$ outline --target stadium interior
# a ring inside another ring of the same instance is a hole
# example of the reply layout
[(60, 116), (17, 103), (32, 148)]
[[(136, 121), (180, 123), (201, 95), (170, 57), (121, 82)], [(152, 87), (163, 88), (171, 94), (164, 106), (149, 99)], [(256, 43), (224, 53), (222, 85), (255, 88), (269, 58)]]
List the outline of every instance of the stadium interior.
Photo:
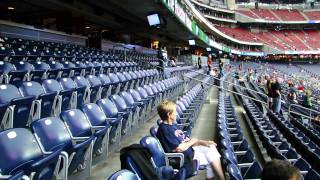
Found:
[[(195, 139), (204, 139), (216, 144), (224, 176), (226, 180), (265, 179), (265, 165), (275, 159), (283, 160), (299, 173), (299, 179), (310, 180), (320, 180), (320, 0), (103, 0), (0, 0), (0, 179), (15, 180), (152, 180), (209, 179), (210, 161), (204, 164), (195, 155), (190, 161), (184, 151), (179, 151), (179, 146), (169, 150), (166, 143), (159, 138), (167, 119), (160, 119), (161, 107), (168, 100), (175, 103), (173, 112), (167, 111), (166, 117), (174, 119), (174, 125), (185, 137), (178, 143), (187, 143)], [(275, 169), (274, 174), (280, 174), (281, 169)], [(213, 176), (218, 179), (215, 167)], [(195, 144), (189, 146), (196, 152)]]

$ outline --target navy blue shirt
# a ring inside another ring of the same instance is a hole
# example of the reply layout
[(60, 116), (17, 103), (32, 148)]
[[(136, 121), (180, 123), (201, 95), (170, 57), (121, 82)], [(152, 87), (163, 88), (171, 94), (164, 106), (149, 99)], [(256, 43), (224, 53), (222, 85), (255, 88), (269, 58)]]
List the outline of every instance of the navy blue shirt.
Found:
[[(189, 139), (179, 127), (175, 124), (171, 125), (163, 123), (162, 122), (159, 126), (157, 133), (157, 137), (165, 151), (166, 152), (170, 153), (171, 152), (175, 152), (176, 148), (182, 143), (188, 140)], [(182, 153), (184, 154), (184, 155), (189, 157), (193, 157), (194, 152), (192, 147), (190, 147)]]

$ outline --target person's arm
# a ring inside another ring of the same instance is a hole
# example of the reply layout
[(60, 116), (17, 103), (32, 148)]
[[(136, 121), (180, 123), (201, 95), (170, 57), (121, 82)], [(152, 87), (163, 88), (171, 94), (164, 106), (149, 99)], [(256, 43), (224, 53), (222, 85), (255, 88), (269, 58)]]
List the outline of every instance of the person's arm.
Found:
[(195, 144), (195, 146), (199, 146), (200, 145), (210, 147), (208, 146), (215, 145), (216, 147), (216, 143), (214, 141), (204, 140), (200, 140), (196, 143), (198, 144)]
[(185, 151), (189, 148), (198, 143), (199, 140), (196, 138), (192, 138), (188, 141), (183, 142), (174, 150), (177, 152), (181, 152)]

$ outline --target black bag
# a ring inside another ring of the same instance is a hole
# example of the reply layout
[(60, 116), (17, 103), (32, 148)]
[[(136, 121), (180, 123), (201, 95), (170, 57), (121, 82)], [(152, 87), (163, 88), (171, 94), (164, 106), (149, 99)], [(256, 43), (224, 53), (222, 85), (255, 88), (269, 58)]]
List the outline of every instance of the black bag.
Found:
[(151, 160), (151, 156), (148, 151), (148, 150), (139, 144), (133, 144), (120, 150), (121, 169), (125, 169), (132, 170), (131, 168), (127, 166), (127, 162), (128, 158), (130, 158), (138, 169), (142, 176), (141, 179), (144, 180), (182, 180), (186, 179), (187, 170), (186, 168), (180, 169), (178, 173), (175, 173), (173, 168), (170, 166), (165, 166), (155, 169), (151, 163), (150, 158)]
[(143, 177), (143, 179), (158, 179), (157, 173), (155, 169), (151, 163), (150, 160), (151, 157), (149, 153), (144, 147), (139, 144), (133, 144), (120, 150), (120, 157), (121, 165), (121, 169), (126, 169), (131, 170), (131, 168), (127, 166), (127, 158), (131, 158), (131, 159), (135, 164), (138, 169), (139, 167), (139, 172), (141, 172)]

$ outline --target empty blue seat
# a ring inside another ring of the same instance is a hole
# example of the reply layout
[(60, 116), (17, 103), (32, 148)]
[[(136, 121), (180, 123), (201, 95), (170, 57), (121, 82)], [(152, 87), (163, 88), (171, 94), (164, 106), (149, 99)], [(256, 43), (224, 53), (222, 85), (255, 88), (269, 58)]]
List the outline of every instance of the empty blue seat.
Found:
[[(86, 134), (80, 129), (84, 126), (78, 123), (79, 129), (75, 127), (71, 120), (65, 116), (66, 124), (60, 119), (56, 117), (45, 118), (33, 121), (31, 125), (33, 132), (38, 136), (41, 143), (45, 151), (49, 152), (57, 148), (61, 148), (65, 152), (60, 155), (65, 158), (64, 161), (68, 158), (68, 162), (64, 162), (63, 170), (67, 172), (70, 176), (77, 168), (80, 173), (85, 169), (91, 168), (91, 145), (94, 139), (92, 136), (88, 138), (81, 135)], [(86, 171), (82, 176), (86, 178), (89, 174)]]
[[(78, 97), (78, 101), (79, 101), (85, 104), (90, 102), (91, 101), (90, 98), (91, 97), (90, 86), (89, 82), (84, 77), (80, 76), (77, 76), (73, 78), (75, 84), (77, 88)], [(82, 96), (82, 100), (80, 99)]]
[(89, 61), (85, 61), (84, 63), (86, 68), (85, 75), (91, 75), (89, 74), (93, 75), (95, 70), (94, 68), (94, 64), (93, 63)]
[[(1, 92), (0, 95), (0, 105), (3, 106), (9, 106), (13, 107), (9, 109), (12, 116), (6, 117), (9, 119), (3, 120), (5, 121), (1, 123), (6, 123), (1, 127), (4, 128), (11, 128), (24, 127), (29, 124), (32, 119), (32, 116), (33, 112), (31, 112), (32, 103), (35, 98), (35, 96), (33, 96), (23, 97), (18, 89), (18, 88), (13, 85), (9, 84), (2, 84), (0, 87)], [(0, 118), (3, 118), (3, 114), (2, 117)]]
[(101, 98), (106, 98), (110, 96), (112, 92), (112, 83), (109, 77), (110, 76), (108, 76), (104, 74), (99, 74), (98, 76), (101, 82), (101, 87), (103, 88), (101, 94)]
[(121, 84), (120, 89), (120, 91), (126, 91), (128, 88), (129, 83), (127, 79), (124, 75), (123, 73), (117, 72), (116, 74), (118, 77)]
[(147, 109), (150, 107), (151, 109), (151, 106), (148, 107), (148, 101), (147, 99), (143, 99), (140, 95), (140, 94), (137, 90), (131, 89), (129, 91), (131, 95), (135, 102), (142, 104), (138, 106), (141, 106), (140, 117), (142, 120), (142, 122), (146, 122), (147, 118), (147, 114), (148, 114), (150, 109)]
[(47, 71), (48, 75), (48, 78), (51, 79), (57, 79), (61, 77), (62, 77), (64, 67), (63, 66), (61, 63), (54, 61), (49, 61), (47, 62), (50, 67), (50, 70)]
[(128, 72), (128, 73), (131, 77), (131, 81), (132, 81), (129, 87), (129, 89), (136, 89), (137, 88), (136, 84), (137, 85), (138, 78), (136, 74), (132, 71)]
[(42, 80), (46, 78), (46, 72), (49, 68), (50, 69), (49, 65), (40, 61), (36, 61), (32, 63), (33, 67), (33, 68), (30, 73), (30, 79), (31, 81), (35, 81), (41, 83)]
[(92, 131), (93, 131), (95, 136), (96, 136), (95, 144), (93, 148), (93, 152), (95, 156), (102, 156), (101, 160), (106, 160), (106, 157), (108, 153), (109, 136), (110, 126), (109, 122), (106, 116), (103, 111), (98, 105), (93, 103), (85, 104), (82, 108), (82, 110), (86, 116), (90, 123)]
[(41, 107), (37, 107), (35, 108), (39, 108), (34, 111), (36, 112), (40, 112), (40, 118), (48, 117), (58, 115), (59, 111), (60, 113), (60, 108), (58, 104), (57, 92), (46, 92), (40, 84), (41, 83), (29, 81), (31, 82), (24, 82), (20, 85), (19, 89), (21, 93), (24, 97), (33, 96), (35, 96), (36, 100), (40, 100), (35, 102)]
[(304, 176), (304, 180), (313, 180), (320, 179), (320, 174), (313, 170), (309, 170), (309, 172)]
[(121, 131), (122, 135), (126, 135), (131, 131), (132, 119), (132, 112), (130, 107), (128, 107), (125, 101), (121, 96), (117, 95), (112, 95), (111, 97), (110, 95), (110, 100), (115, 104), (118, 110), (118, 113), (123, 117), (122, 124), (122, 129)]
[(102, 84), (99, 78), (93, 75), (90, 75), (86, 76), (86, 77), (89, 83), (90, 87), (90, 102), (95, 103), (96, 101), (101, 99), (102, 89)]
[(84, 63), (80, 61), (77, 61), (73, 64), (75, 64), (74, 71), (74, 76), (85, 76), (86, 72), (86, 67)]
[(103, 67), (101, 63), (96, 61), (93, 62), (94, 68), (94, 75), (97, 75), (103, 73)]
[(130, 110), (132, 113), (132, 121), (131, 128), (136, 129), (138, 126), (139, 120), (140, 122), (140, 117), (144, 118), (143, 115), (144, 111), (143, 109), (144, 107), (142, 103), (138, 102), (135, 101), (130, 93), (126, 92), (121, 92), (120, 94), (122, 98), (123, 98), (126, 103), (128, 108), (132, 110)]
[(116, 142), (120, 143), (121, 131), (122, 125), (122, 121), (123, 117), (120, 115), (119, 115), (117, 107), (112, 101), (106, 98), (107, 99), (102, 99), (97, 102), (97, 103), (101, 108), (105, 114), (109, 123), (112, 127), (110, 133), (110, 144), (115, 144)]
[(34, 180), (47, 179), (51, 179), (54, 177), (54, 173), (57, 163), (61, 149), (57, 148), (51, 150), (50, 153), (46, 153), (42, 152), (41, 148), (37, 140), (30, 130), (25, 129), (21, 128), (15, 128), (0, 132), (0, 142), (1, 146), (0, 151), (1, 155), (0, 162), (1, 175), (10, 175), (9, 179), (17, 176), (22, 170), (24, 175), (30, 176), (32, 175)]
[(2, 84), (3, 83), (9, 83), (10, 78), (9, 74), (10, 72), (15, 70), (15, 68), (11, 63), (3, 61), (0, 61), (0, 66), (1, 80), (0, 78)]
[(62, 77), (72, 77), (74, 75), (74, 71), (75, 67), (76, 67), (74, 63), (67, 61), (63, 61), (61, 62), (63, 66), (63, 72), (61, 76)]
[(115, 74), (113, 73), (108, 74), (109, 77), (112, 85), (112, 94), (118, 94), (120, 92), (121, 84), (119, 77)]
[[(27, 81), (28, 79), (28, 71), (26, 69), (22, 68), (20, 69), (22, 70), (17, 69), (14, 65), (14, 69), (13, 66), (13, 65), (7, 62), (6, 61), (3, 65), (4, 71), (9, 71), (10, 68), (10, 72), (8, 72), (8, 75), (9, 79), (8, 83), (16, 85), (20, 84), (23, 81)], [(16, 66), (20, 68), (20, 67), (23, 67), (24, 62), (22, 61), (20, 61), (16, 63)], [(19, 65), (22, 64), (22, 66)]]

